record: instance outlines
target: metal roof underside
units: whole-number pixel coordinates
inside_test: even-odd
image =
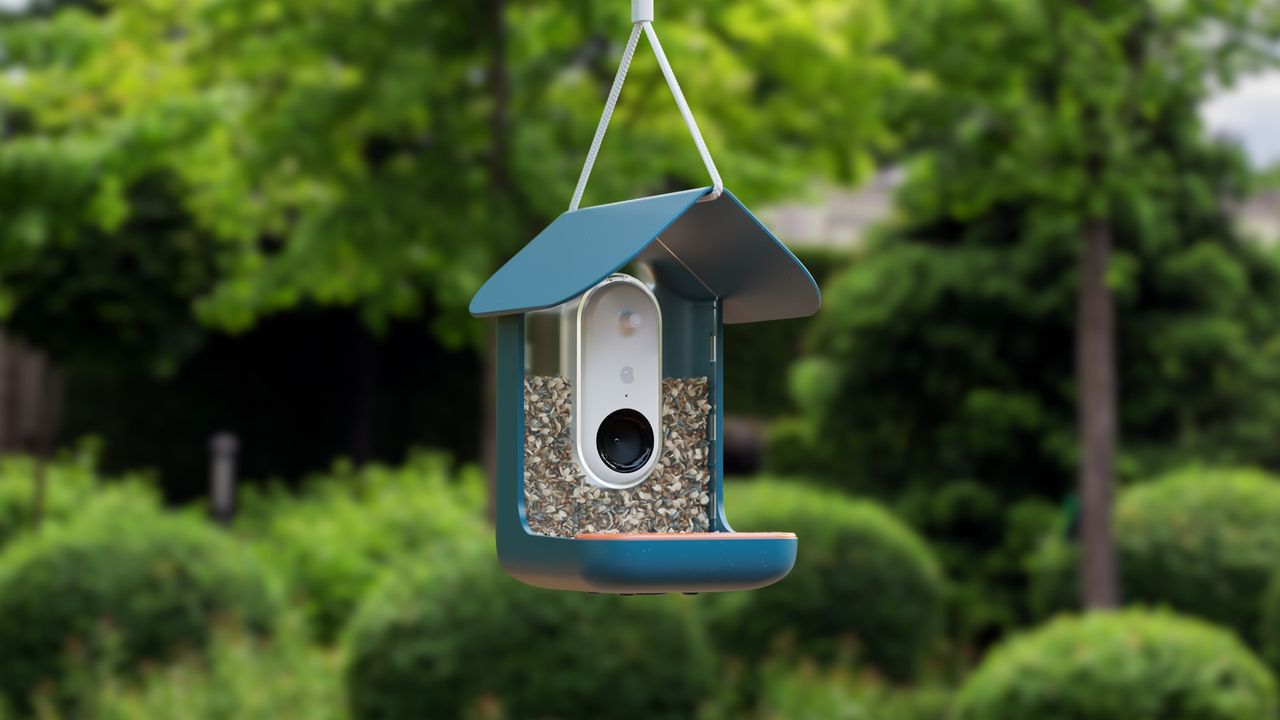
[[[746,323],[813,315],[821,305],[818,287],[803,264],[727,190],[715,201],[698,202],[711,188],[697,189],[586,208],[562,214],[486,281],[471,301],[471,314],[486,317],[514,314],[552,307],[574,298],[635,259],[658,265],[676,263],[695,279],[698,293],[721,298],[725,323]]]

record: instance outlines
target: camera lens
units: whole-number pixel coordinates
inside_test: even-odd
[[[597,448],[600,455],[607,465],[613,470],[620,473],[632,473],[643,467],[649,459],[654,449],[654,435],[651,425],[642,414],[632,409],[620,409],[608,415],[600,425],[597,435]]]

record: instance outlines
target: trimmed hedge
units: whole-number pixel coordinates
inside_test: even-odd
[[[1119,613],[1060,618],[1039,629],[1011,639],[992,651],[962,688],[957,703],[956,720],[1025,720],[1032,718],[1066,720],[1275,720],[1277,709],[1277,689],[1266,668],[1230,633],[1200,621],[1158,612],[1131,610]]]
[[[1194,468],[1173,473],[1156,481],[1131,487],[1122,494],[1115,507],[1114,528],[1124,599],[1129,602],[1165,605],[1183,613],[1199,616],[1234,629],[1243,639],[1257,639],[1261,609],[1259,600],[1280,565],[1280,480],[1254,470]],[[1041,613],[1075,606],[1075,548],[1051,540],[1037,558],[1035,591]]]
[[[361,604],[348,634],[346,679],[352,716],[367,720],[433,717],[462,717],[479,707],[499,707],[508,717],[691,718],[700,702],[713,690],[716,681],[714,658],[688,603],[679,597],[625,597],[549,591],[525,586],[504,575],[492,553],[474,549],[454,557],[404,562]]]
[[[128,496],[102,497],[70,523],[19,542],[0,559],[0,693],[18,708],[26,708],[35,687],[57,684],[70,652],[81,663],[106,655],[122,669],[134,669],[145,661],[162,660],[181,649],[201,649],[208,638],[211,618],[232,616],[256,633],[270,630],[280,606],[265,573],[251,555],[218,530],[190,517],[166,515]]]
[[[838,657],[852,642],[860,659],[895,679],[911,678],[940,638],[944,608],[944,579],[938,563],[921,537],[880,506],[789,481],[762,480],[744,484],[733,484],[726,490],[726,511],[730,523],[739,531],[795,531],[800,539],[797,565],[789,576],[773,586],[748,593],[727,594],[711,600],[716,637],[726,651],[757,660],[769,653],[783,631],[794,633],[795,650],[824,661]]]
[[[346,463],[336,465],[331,475],[311,481],[302,497],[286,495],[250,501],[243,527],[259,541],[264,553],[285,577],[292,595],[302,603],[317,638],[326,642],[335,638],[384,568],[400,558],[453,542],[460,537],[475,538],[489,534],[483,521],[485,484],[478,470],[467,469],[455,474],[447,456],[426,453],[414,456],[402,467],[394,468],[372,465],[357,469]]]

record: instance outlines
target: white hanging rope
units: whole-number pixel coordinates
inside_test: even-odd
[[[578,209],[583,194],[617,102],[642,31],[642,23],[635,23],[633,27],[612,85],[576,187],[569,208],[570,212]]]
[[[714,200],[723,193],[723,183],[690,109],[650,21],[642,12],[637,14],[633,3],[633,27],[607,99],[569,207],[569,212],[578,209],[583,194],[615,108],[641,33],[643,29],[655,54],[660,68],[713,183],[713,188],[706,199]],[[651,3],[647,17],[652,18]]]
[[[713,188],[708,197],[709,201],[717,199],[723,191],[723,183],[713,160],[700,132],[695,119],[686,101],[678,82],[652,25],[646,21],[643,25],[659,65],[697,149],[712,180]]]

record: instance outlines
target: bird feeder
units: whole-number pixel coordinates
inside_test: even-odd
[[[546,588],[614,593],[706,592],[760,588],[783,578],[794,565],[798,539],[791,532],[737,533],[726,518],[723,482],[724,325],[803,317],[819,310],[820,292],[808,271],[746,207],[724,189],[651,26],[652,9],[633,4],[633,31],[570,207],[487,280],[470,303],[473,316],[496,318],[496,452],[495,521],[499,561],[509,574],[525,583]],[[640,32],[646,32],[714,183],[708,187],[580,209],[578,205]]]

